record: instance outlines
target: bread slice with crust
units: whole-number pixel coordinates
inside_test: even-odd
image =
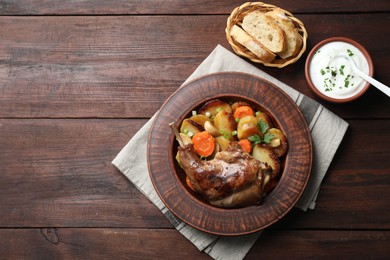
[[[286,46],[286,42],[283,30],[279,26],[275,19],[271,16],[264,14],[266,13],[255,11],[248,14],[243,18],[242,27],[245,31],[265,46],[269,50],[275,53],[279,53],[284,51]]]
[[[279,56],[284,59],[296,56],[299,52],[302,46],[303,41],[302,37],[299,33],[292,20],[288,18],[282,10],[279,8],[265,14],[268,16],[273,17],[281,29],[284,31],[286,40],[286,47],[284,51],[278,53],[278,57]]]
[[[271,62],[277,56],[265,48],[262,44],[255,39],[244,31],[243,29],[236,25],[234,25],[231,30],[230,33],[231,37],[237,42],[242,45],[254,54],[261,60],[265,62]]]

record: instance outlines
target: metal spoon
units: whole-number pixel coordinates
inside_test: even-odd
[[[390,97],[390,88],[380,82],[369,76],[360,70],[356,65],[353,59],[344,55],[338,55],[341,57],[345,59],[350,62],[355,73],[359,76],[384,93],[388,96]]]

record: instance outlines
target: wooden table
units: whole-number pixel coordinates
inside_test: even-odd
[[[230,50],[224,34],[227,17],[233,9],[245,1],[143,1],[61,0],[44,1],[0,0],[0,258],[13,259],[23,258],[36,259],[76,258],[80,259],[113,258],[147,259],[159,258],[176,259],[204,259],[208,258],[177,232],[155,206],[150,203],[110,162],[128,141],[219,43]],[[390,242],[390,103],[388,98],[373,87],[358,101],[347,104],[331,104],[316,98],[309,89],[304,76],[304,64],[308,51],[320,40],[333,36],[345,36],[359,41],[371,53],[375,68],[375,78],[390,85],[390,5],[388,0],[364,1],[355,0],[303,1],[279,1],[270,2],[294,13],[305,25],[309,35],[308,50],[297,63],[282,69],[256,66],[305,94],[317,100],[349,123],[350,127],[330,167],[321,189],[315,210],[306,212],[295,209],[279,222],[265,231],[248,254],[246,259],[285,257],[390,258]]]

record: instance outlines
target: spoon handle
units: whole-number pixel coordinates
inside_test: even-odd
[[[377,88],[388,96],[390,97],[390,88],[380,82],[369,76],[365,74],[359,70],[357,69],[356,71],[359,76]]]

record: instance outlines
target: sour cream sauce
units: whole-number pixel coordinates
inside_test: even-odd
[[[314,54],[310,64],[310,78],[315,87],[322,93],[327,96],[338,99],[348,98],[360,92],[366,83],[362,78],[355,74],[349,61],[338,55],[344,55],[354,60],[358,68],[368,75],[369,69],[368,63],[361,51],[354,46],[348,43],[339,41],[326,44],[318,49],[316,53]]]

